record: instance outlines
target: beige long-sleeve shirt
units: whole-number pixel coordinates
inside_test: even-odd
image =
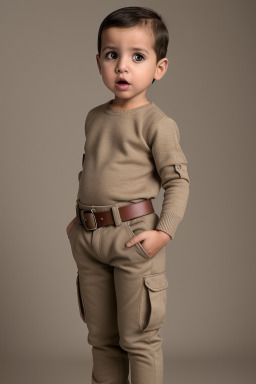
[[[83,169],[78,174],[79,184],[77,199],[86,205],[109,205],[124,202],[128,204],[138,202],[145,199],[156,198],[162,185],[164,192],[164,198],[160,215],[156,228],[167,233],[173,238],[177,228],[184,215],[188,200],[190,180],[187,169],[187,160],[181,148],[179,130],[174,120],[169,117],[153,102],[144,105],[130,110],[113,110],[108,108],[113,99],[90,110],[87,115],[85,123],[85,141],[83,159]]]

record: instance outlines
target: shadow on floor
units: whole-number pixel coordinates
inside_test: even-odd
[[[252,359],[238,359],[234,360],[220,359],[214,361],[209,359],[193,360],[171,359],[165,358],[164,380],[164,384],[256,384],[256,361]],[[91,384],[91,376],[92,362],[85,359],[84,361],[75,361],[69,360],[45,362],[25,361],[27,362],[6,363],[1,369],[0,382],[4,384]]]

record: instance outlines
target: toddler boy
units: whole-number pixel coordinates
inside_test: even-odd
[[[188,199],[190,179],[188,175],[186,158],[181,148],[179,130],[174,120],[166,115],[155,103],[147,99],[146,94],[150,85],[164,76],[168,65],[166,55],[169,38],[167,29],[160,15],[151,9],[140,7],[124,7],[113,12],[104,19],[99,29],[97,63],[104,84],[114,94],[114,98],[90,110],[87,115],[85,123],[86,140],[84,145],[83,168],[79,173],[79,188],[76,203],[76,216],[66,228],[77,269],[76,283],[80,314],[88,329],[88,342],[92,347],[93,363],[92,384],[128,384],[129,362],[132,384],[163,384],[163,362],[161,328],[165,319],[168,281],[165,273],[166,259],[166,245],[174,237],[176,230],[184,215]],[[162,185],[165,191],[160,217],[155,212],[151,200],[157,196]]]

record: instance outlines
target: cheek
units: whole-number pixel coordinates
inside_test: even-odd
[[[102,76],[107,79],[111,77],[111,75],[113,72],[113,68],[110,67],[110,65],[104,64],[103,63],[101,68],[102,70]]]
[[[150,85],[152,82],[152,80],[155,74],[155,67],[153,66],[149,66],[147,70],[145,71],[144,72],[144,81],[149,83]]]
[[[136,72],[136,73],[141,74],[139,75],[145,78],[150,73],[152,73],[153,69],[153,68],[152,64],[148,62],[146,64],[145,62],[143,63],[139,65],[138,64],[136,68],[135,66]]]
[[[146,80],[150,77],[150,73],[151,73],[149,69],[145,68],[141,69],[140,67],[140,69],[136,71],[135,75],[136,79],[138,82],[139,83],[144,83],[148,81]]]

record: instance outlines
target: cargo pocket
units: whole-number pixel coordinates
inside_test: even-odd
[[[143,283],[140,295],[139,312],[138,317],[139,329],[142,331],[149,331],[153,330],[158,329],[163,325],[165,319],[166,311],[166,307],[167,291],[168,283],[165,272],[160,273],[146,276],[143,276]]]
[[[77,291],[77,296],[79,309],[80,315],[82,319],[85,323],[87,322],[86,317],[85,311],[82,298],[80,287],[79,274],[77,271],[76,283]]]

